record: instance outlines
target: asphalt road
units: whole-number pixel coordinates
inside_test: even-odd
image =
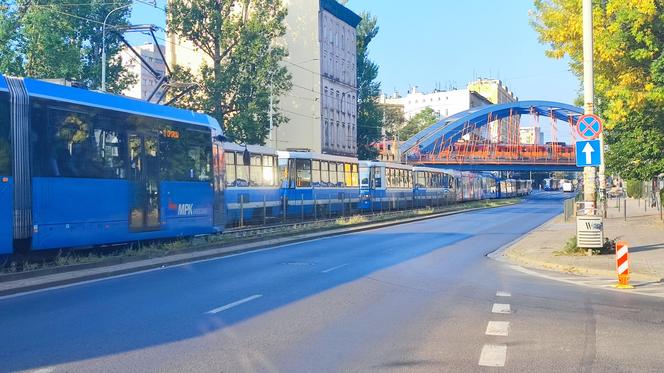
[[[462,372],[496,370],[514,372],[589,372],[662,371],[664,356],[664,300],[572,285],[530,275],[484,256],[521,236],[562,211],[561,194],[544,193],[518,205],[463,214],[329,238],[73,286],[0,299],[0,371],[80,372],[362,372],[371,371]]]

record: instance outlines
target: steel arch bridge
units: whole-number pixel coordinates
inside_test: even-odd
[[[574,144],[566,144],[557,141],[558,121],[568,126],[573,139],[577,135],[573,129],[579,116],[583,114],[583,109],[572,105],[557,102],[532,100],[492,105],[473,108],[450,116],[421,131],[401,145],[402,160],[411,163],[439,167],[469,170],[487,170],[498,171],[502,170],[525,171],[577,171],[581,169],[576,166]],[[533,115],[537,123],[540,117],[550,118],[552,140],[543,145],[520,144],[519,135],[520,115]],[[502,141],[495,141],[489,132],[489,124],[499,120],[507,124],[507,133],[496,136]]]

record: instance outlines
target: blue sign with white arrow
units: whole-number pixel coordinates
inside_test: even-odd
[[[602,162],[601,158],[600,145],[600,140],[591,140],[587,141],[576,141],[576,165],[580,167],[591,166],[599,166]]]

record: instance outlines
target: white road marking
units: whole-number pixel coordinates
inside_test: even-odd
[[[492,309],[492,313],[507,314],[511,313],[511,309],[509,304],[494,303]]]
[[[483,346],[480,357],[479,362],[479,366],[500,367],[504,367],[506,360],[507,347],[505,344],[501,344],[497,345],[488,344]]]
[[[33,373],[50,373],[54,371],[56,369],[53,367],[44,367],[46,368],[41,368],[32,372]]]
[[[587,283],[583,280],[581,276],[569,279],[552,275],[548,275],[516,265],[510,265],[511,268],[522,273],[550,280],[562,282],[570,284],[602,289],[619,292],[623,294],[632,294],[664,298],[664,289],[660,289],[660,291],[655,293],[644,292],[644,288],[633,290],[626,292],[625,290],[617,289],[609,285],[618,282],[615,280],[606,280],[607,284],[599,286]]]
[[[215,314],[232,308],[248,302],[261,297],[263,296],[261,294],[257,294],[231,303],[221,307],[216,308],[206,312],[208,314]]]
[[[496,296],[501,297],[509,297],[512,295],[509,292],[499,291],[496,294]]]
[[[348,265],[348,263],[344,263],[346,264],[343,264],[321,271],[321,273],[328,273],[333,271],[344,267]]]
[[[510,327],[510,322],[500,321],[489,321],[486,330],[485,334],[493,336],[508,336]]]

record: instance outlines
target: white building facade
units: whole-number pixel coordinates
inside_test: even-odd
[[[391,97],[381,96],[381,103],[402,105],[404,113],[404,120],[408,120],[426,108],[432,108],[441,119],[472,108],[487,105],[514,102],[519,99],[499,80],[485,79],[480,79],[469,83],[466,89],[443,91],[436,90],[430,93],[419,92],[416,87],[412,88],[405,97],[401,97],[397,94]],[[513,118],[507,118],[489,123],[482,137],[488,137],[491,142],[506,143],[512,143],[518,140],[520,119],[518,115]],[[476,134],[480,135],[484,131],[478,130]]]
[[[340,155],[355,156],[357,151],[356,27],[361,18],[335,0],[284,0],[289,12],[286,21],[287,31],[283,41],[289,53],[285,65],[291,74],[293,86],[291,91],[279,97],[279,106],[285,116],[289,118],[289,122],[281,125],[273,130],[270,141],[272,147],[283,150],[292,149],[306,149],[317,152]]]
[[[158,83],[158,81],[150,71],[143,65],[139,59],[130,49],[125,47],[120,54],[123,66],[136,77],[136,84],[124,90],[121,94],[131,97],[146,100],[154,90]],[[166,73],[166,68],[165,63],[155,44],[151,43],[146,44],[133,47],[140,55],[156,72],[162,76]],[[160,88],[150,101],[155,102],[163,94],[163,88]],[[160,46],[163,53],[165,51],[164,46]]]
[[[357,94],[356,71],[356,27],[362,18],[335,0],[282,0],[288,11],[285,21],[286,33],[278,43],[288,49],[288,55],[282,64],[288,69],[292,79],[292,90],[274,99],[282,115],[288,118],[288,122],[272,129],[266,144],[279,150],[304,149],[316,152],[352,156],[357,155]],[[169,34],[168,60],[171,66],[180,65],[197,72],[206,57],[187,41],[179,40],[175,34]]]
[[[415,86],[404,98],[397,95],[390,97],[381,96],[380,102],[384,104],[399,105],[403,107],[404,119],[407,121],[426,108],[432,108],[441,119],[446,117],[472,108],[492,104],[487,99],[473,91],[466,89],[443,91],[435,91],[431,93],[425,93],[419,92]]]
[[[519,129],[519,135],[520,143],[522,144],[539,145],[543,145],[544,141],[544,135],[539,126],[535,126],[533,127],[523,127]]]
[[[322,61],[321,60],[321,84],[322,90],[321,103],[322,129],[321,150],[325,153],[355,156],[357,152],[357,100],[356,63],[357,59],[356,34],[355,28],[361,19],[349,10],[333,0],[320,0],[321,5],[319,29]]]

